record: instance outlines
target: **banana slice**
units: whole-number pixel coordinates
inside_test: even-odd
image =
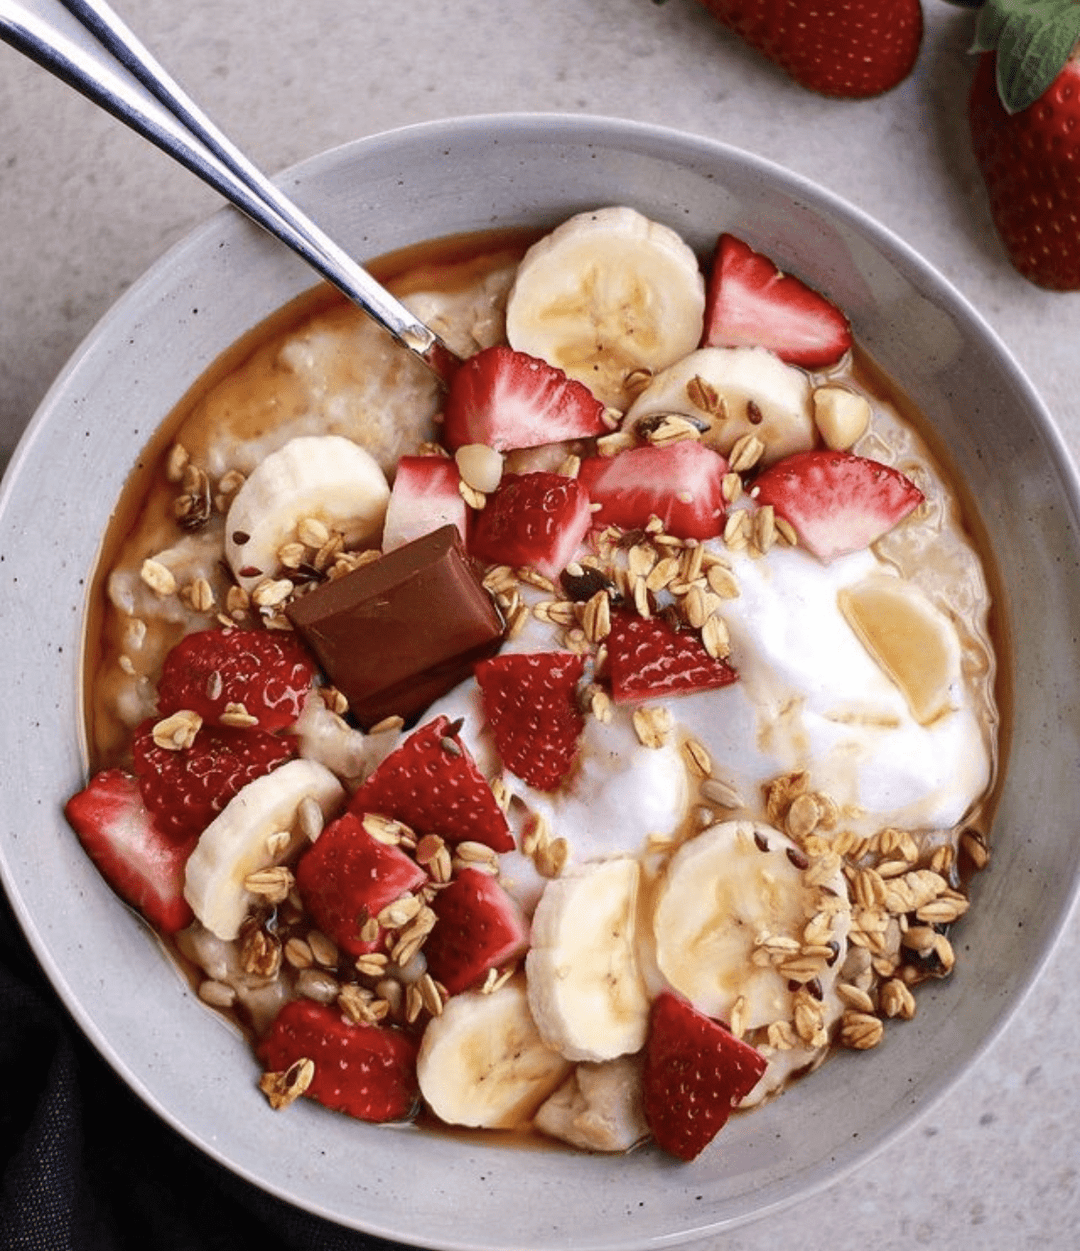
[[[264,578],[274,576],[281,567],[279,552],[286,543],[296,541],[298,523],[308,520],[320,523],[329,533],[340,532],[349,547],[377,537],[384,518],[390,491],[385,475],[372,455],[350,439],[335,434],[296,437],[261,461],[235,494],[226,519],[225,556],[240,585],[249,590]]]
[[[417,1072],[421,1094],[434,1113],[447,1124],[494,1129],[513,1129],[527,1125],[540,1105],[566,1077],[571,1068],[567,1061],[542,1040],[534,1023],[520,977],[489,993],[470,991],[450,997],[441,1014],[430,1021],[425,1030],[418,1055]]]
[[[235,939],[256,897],[244,885],[250,874],[284,863],[308,840],[301,809],[307,799],[315,801],[325,821],[344,803],[345,790],[332,772],[314,760],[294,759],[243,787],[203,832],[186,866],[185,895],[199,921],[216,936],[227,941]]]
[[[603,1061],[640,1050],[644,1043],[648,1025],[649,1001],[636,951],[638,902],[641,869],[638,861],[627,856],[575,865],[547,883],[533,916],[531,946],[526,961],[529,1003],[543,1039],[571,1060]]]
[[[653,919],[657,964],[662,974],[702,1012],[733,1025],[736,1017],[743,1033],[794,1019],[794,997],[802,987],[811,987],[815,999],[831,990],[843,961],[850,924],[850,906],[840,862],[811,862],[789,838],[768,825],[741,820],[714,825],[682,846],[671,859],[661,880]]]
[[[695,254],[676,232],[628,207],[607,207],[573,216],[530,248],[521,262],[507,303],[506,332],[512,348],[544,359],[586,385],[604,404],[624,410],[632,397],[626,379],[642,369],[652,373],[667,367],[697,346],[703,330],[704,282]]]
[[[746,436],[755,436],[764,446],[761,463],[768,464],[794,452],[812,449],[816,441],[809,377],[799,369],[788,365],[764,347],[703,348],[690,354],[656,376],[631,405],[623,424],[625,429],[635,428],[644,418],[667,414],[687,415],[707,427],[701,440],[727,457],[737,441]]]
[[[581,1063],[538,1111],[533,1122],[539,1131],[584,1150],[602,1152],[627,1152],[650,1133],[644,1113],[641,1085],[641,1056],[624,1056],[604,1063]]]

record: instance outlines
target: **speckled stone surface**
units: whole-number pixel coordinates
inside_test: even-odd
[[[809,177],[848,199],[905,238],[965,294],[997,330],[1046,400],[1074,456],[1080,456],[1080,295],[1052,295],[1027,284],[1009,266],[996,239],[967,140],[965,98],[972,71],[969,12],[926,0],[926,40],[914,75],[878,101],[852,103],[822,100],[799,89],[717,25],[693,0],[542,0],[386,3],[264,0],[117,0],[121,12],[234,139],[270,172],[346,140],[415,121],[494,111],[552,111],[607,114],[667,125],[734,143]],[[882,1251],[927,1245],[999,1251],[1075,1248],[1080,1217],[1080,981],[1080,917],[1075,916],[1025,1004],[964,1080],[903,1136],[832,1188],[703,1246],[738,1251],[798,1245],[805,1251]],[[219,206],[214,195],[140,139],[9,49],[0,45],[0,453],[5,461],[54,375],[115,298],[178,238]]]

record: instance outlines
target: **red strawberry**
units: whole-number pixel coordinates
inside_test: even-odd
[[[189,749],[171,750],[155,745],[152,731],[157,719],[150,719],[136,728],[132,744],[134,768],[143,798],[161,833],[180,843],[200,834],[244,785],[269,772],[297,754],[295,741],[262,731],[203,725]]]
[[[589,496],[584,486],[576,479],[546,472],[532,472],[523,474],[505,474],[481,511],[474,514],[468,544],[469,553],[483,561],[518,568],[528,566],[551,578],[557,577],[580,545],[592,522]]]
[[[612,613],[610,631],[607,638],[608,668],[613,700],[617,703],[626,703],[719,688],[737,682],[737,674],[727,661],[711,657],[697,634],[676,629],[661,618],[644,618],[624,612]]]
[[[709,1144],[728,1120],[732,1108],[752,1090],[766,1069],[766,1059],[752,1047],[738,1039],[716,1021],[696,1011],[690,1004],[670,992],[662,992],[653,1003],[644,1055],[643,1092],[645,1116],[658,1146],[681,1160],[691,1161]]]
[[[814,450],[790,455],[764,471],[757,479],[752,493],[759,505],[769,505],[793,526],[801,544],[825,563],[840,555],[865,548],[896,525],[923,501],[923,494],[902,472],[876,461],[845,452]]]
[[[1041,287],[1056,290],[1080,290],[1080,236],[1075,225],[1080,212],[1080,168],[1077,163],[1077,136],[1080,125],[1080,56],[1075,42],[1080,38],[1080,9],[1070,0],[1045,3],[1025,7],[990,2],[980,11],[975,48],[982,52],[969,97],[969,122],[974,154],[986,187],[993,220],[1011,262],[1023,276]]]
[[[528,927],[520,908],[491,874],[467,867],[433,897],[431,906],[438,919],[424,946],[428,973],[452,995],[476,985],[492,968],[497,968],[521,956],[528,947]]]
[[[715,536],[722,530],[725,505],[721,487],[729,465],[723,456],[694,439],[661,446],[644,446],[628,449],[611,458],[593,457],[582,461],[579,476],[591,499],[602,506],[593,515],[594,524],[613,524],[628,530],[645,526],[653,514],[659,518],[667,532],[679,537],[704,539]]]
[[[112,887],[159,929],[169,934],[187,926],[194,916],[184,897],[184,867],[196,840],[178,843],[163,834],[144,804],[136,778],[120,769],[109,769],[94,776],[86,787],[68,801],[64,812],[89,856]]]
[[[920,0],[844,0],[840,3],[821,4],[818,0],[701,0],[705,7],[723,24],[729,27],[803,86],[822,95],[859,99],[887,91],[902,81],[913,68],[921,42],[923,25]]]
[[[853,343],[850,325],[840,308],[797,278],[783,273],[770,259],[728,233],[720,235],[707,288],[704,345],[724,347],[761,346],[774,351],[783,361],[809,369],[825,368],[836,364]]]
[[[268,1072],[283,1073],[301,1058],[313,1061],[314,1075],[305,1095],[331,1109],[370,1122],[400,1121],[409,1118],[417,1107],[416,1042],[398,1029],[350,1022],[338,1009],[300,998],[285,1004],[257,1048],[257,1056]]]
[[[577,685],[584,672],[584,658],[568,652],[506,653],[477,663],[475,675],[482,694],[484,711],[491,724],[499,757],[508,770],[538,790],[556,790],[575,762],[584,721],[577,704]]]
[[[455,374],[447,398],[444,414],[443,439],[452,451],[465,444],[483,443],[501,451],[532,447],[605,433],[604,407],[582,383],[568,378],[561,369],[502,344],[483,350],[467,360]]]
[[[380,842],[363,829],[362,816],[350,811],[327,826],[297,864],[296,881],[301,897],[320,928],[350,955],[357,956],[378,947],[378,939],[362,939],[360,932],[369,919],[375,917],[389,904],[420,887],[428,879],[425,870],[397,847]]]
[[[240,706],[266,731],[286,727],[298,718],[316,669],[301,643],[291,635],[277,632],[228,628],[202,631],[187,635],[167,654],[158,690],[158,708],[162,716],[185,708],[196,712],[207,722],[218,723],[231,705]]]
[[[459,736],[459,729],[441,715],[417,729],[387,757],[354,794],[349,810],[356,813],[374,812],[405,823],[419,835],[434,834],[453,844],[466,839],[481,842],[500,853],[514,849],[514,842],[504,813],[499,807],[488,784]]]
[[[456,526],[464,542],[466,535],[466,504],[459,490],[460,475],[453,459],[435,455],[423,456],[404,456],[399,459],[384,522],[382,546],[384,552],[389,552],[448,524]]]

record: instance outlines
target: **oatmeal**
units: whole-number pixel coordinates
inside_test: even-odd
[[[967,912],[969,873],[985,865],[999,726],[987,572],[951,483],[904,404],[857,349],[842,311],[727,234],[706,272],[674,231],[618,207],[577,216],[529,246],[475,241],[396,275],[403,298],[466,359],[447,391],[355,310],[326,299],[270,332],[178,415],[152,481],[136,485],[122,515],[136,518],[99,573],[104,603],[88,647],[93,777],[67,813],[103,873],[171,942],[205,1004],[237,1021],[257,1048],[272,1108],[309,1096],[358,1118],[534,1130],[585,1150],[624,1151],[649,1138],[682,1159],[703,1151],[734,1108],[753,1108],[838,1050],[867,1051],[917,1011],[919,983],[953,970],[952,928]]]

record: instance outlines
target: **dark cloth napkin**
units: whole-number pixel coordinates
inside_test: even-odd
[[[280,1201],[227,1172],[178,1135],[132,1093],[82,1035],[51,988],[23,936],[5,897],[0,894],[0,1251],[247,1251],[402,1251],[393,1244],[332,1225]]]

